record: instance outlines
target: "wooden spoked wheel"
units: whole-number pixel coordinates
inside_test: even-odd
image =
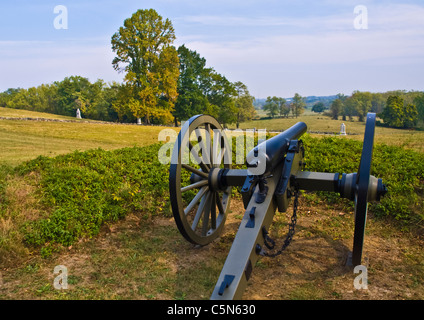
[[[214,173],[218,173],[220,169],[231,169],[231,162],[232,156],[231,147],[220,125],[216,119],[208,115],[196,115],[184,123],[175,143],[172,155],[169,178],[170,197],[174,219],[180,232],[189,242],[203,246],[217,238],[223,230],[229,207],[231,195],[231,186],[221,189],[211,184],[209,177]]]

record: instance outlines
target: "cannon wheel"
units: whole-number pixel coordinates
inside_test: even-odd
[[[213,190],[208,181],[209,174],[213,168],[220,168],[231,169],[231,147],[220,125],[216,119],[208,115],[197,115],[185,122],[182,127],[174,146],[170,168],[169,181],[170,200],[175,221],[180,232],[189,242],[199,245],[206,245],[219,236],[223,229],[228,211],[232,190],[231,186],[223,190]],[[229,158],[230,161],[222,161]]]
[[[357,189],[355,193],[355,221],[354,236],[352,256],[352,264],[355,266],[361,264],[362,258],[363,244],[367,213],[368,205],[368,195],[373,147],[375,129],[376,115],[375,113],[368,113],[367,116],[362,153],[358,172],[356,176],[356,183]]]

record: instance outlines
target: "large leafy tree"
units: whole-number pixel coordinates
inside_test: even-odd
[[[177,90],[178,92],[178,97],[175,106],[174,117],[175,125],[178,125],[178,121],[186,120],[195,115],[205,113],[209,106],[209,102],[203,89],[213,69],[206,68],[206,60],[195,51],[189,49],[183,45],[178,48],[180,68],[180,73]]]
[[[172,44],[175,39],[175,33],[171,21],[163,18],[153,9],[136,11],[132,16],[124,21],[124,24],[111,38],[112,50],[117,54],[112,63],[115,70],[126,73],[124,79],[125,85],[129,87],[125,91],[131,94],[128,99],[115,104],[117,108],[130,109],[136,118],[144,118],[146,123],[150,123],[152,118],[158,119],[162,122],[166,122],[173,118],[171,116],[177,96],[177,84],[179,73],[178,53]]]
[[[203,88],[206,95],[210,104],[208,108],[207,113],[211,114],[217,118],[219,122],[223,123],[224,125],[229,124],[236,122],[237,118],[237,110],[234,99],[237,95],[236,89],[234,84],[229,81],[226,77],[212,70],[208,78],[210,80],[203,84]]]
[[[238,109],[235,104],[237,93],[235,84],[231,83],[228,79],[211,68],[206,67],[206,60],[195,51],[192,51],[183,45],[178,48],[180,67],[180,76],[178,82],[178,96],[174,113],[174,118],[176,125],[180,120],[185,120],[194,115],[199,114],[208,114],[214,116],[224,125],[236,122],[237,120]]]

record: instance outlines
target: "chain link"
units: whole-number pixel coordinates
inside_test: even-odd
[[[263,255],[269,257],[275,257],[283,253],[283,252],[290,244],[292,240],[295,233],[295,228],[297,221],[298,200],[299,194],[299,190],[296,188],[294,192],[295,197],[293,205],[293,214],[291,218],[291,222],[289,225],[289,230],[286,238],[282,246],[279,250],[274,253],[270,253],[265,251],[261,251]],[[268,236],[268,232],[267,232],[264,227],[263,231],[264,239],[264,243],[267,248],[271,250],[274,249],[275,245],[275,241]]]

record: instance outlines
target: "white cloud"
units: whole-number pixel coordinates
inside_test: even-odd
[[[285,63],[291,64],[346,63],[394,58],[403,59],[420,56],[424,53],[424,8],[419,6],[405,5],[382,7],[370,7],[369,12],[369,30],[354,30],[353,25],[353,12],[349,17],[345,16],[318,17],[313,19],[300,18],[296,19],[267,19],[263,18],[251,19],[235,17],[219,17],[207,16],[193,17],[188,20],[209,24],[218,24],[222,23],[248,25],[276,25],[285,23],[292,26],[300,25],[315,29],[315,33],[301,29],[295,33],[271,34],[253,38],[233,39],[224,41],[212,40],[207,37],[201,41],[198,35],[192,38],[186,37],[186,45],[204,55],[215,63],[236,64],[246,64],[258,61],[266,61],[269,65]]]
[[[186,46],[196,51],[207,60],[208,64],[229,77],[233,81],[246,79],[246,83],[252,90],[255,95],[263,96],[270,95],[283,86],[282,82],[294,89],[297,85],[298,91],[307,88],[320,88],[327,83],[335,88],[334,93],[343,92],[350,94],[352,90],[366,84],[380,89],[385,83],[391,89],[396,88],[396,82],[399,89],[412,89],[404,86],[415,82],[417,86],[423,85],[419,75],[423,73],[424,56],[424,8],[416,5],[399,5],[377,6],[368,5],[369,30],[355,30],[353,26],[353,7],[349,13],[342,16],[335,16],[308,18],[272,18],[268,19],[261,17],[255,19],[205,16],[187,19],[192,23],[218,25],[222,23],[245,26],[263,26],[266,31],[266,24],[284,26],[273,33],[252,36],[239,39],[234,37],[225,41],[206,36],[203,40],[197,35],[191,39],[187,36]],[[289,32],[285,32],[284,23],[292,27]],[[390,71],[399,75],[390,79]]]

